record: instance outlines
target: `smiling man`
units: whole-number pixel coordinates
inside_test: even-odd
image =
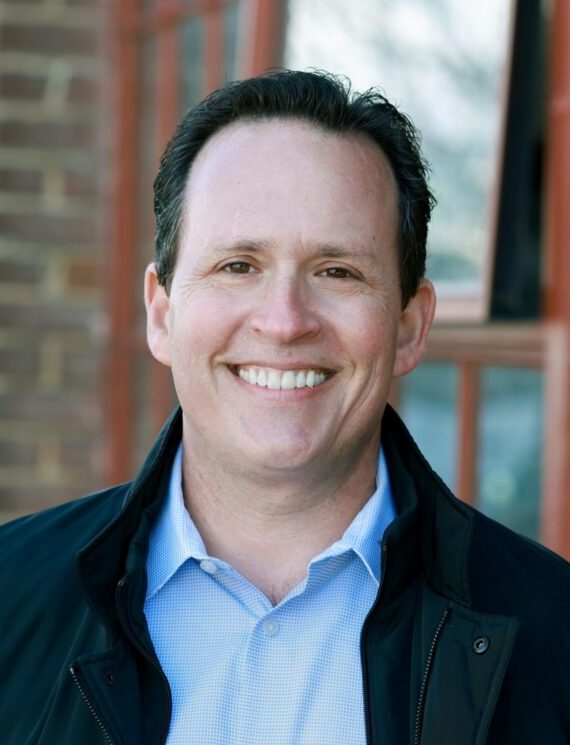
[[[566,562],[457,502],[426,462],[387,401],[392,380],[411,371],[421,361],[434,311],[434,290],[424,275],[427,228],[433,202],[413,125],[378,93],[351,95],[343,82],[325,74],[282,71],[226,86],[187,113],[164,154],[156,183],[157,255],[144,276],[149,346],[154,357],[170,368],[181,407],[166,425],[135,481],[6,527],[2,557],[11,624],[3,634],[1,728],[6,743],[160,745],[399,745],[566,744],[570,741],[569,626],[570,572]]]

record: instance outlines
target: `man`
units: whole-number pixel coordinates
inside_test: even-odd
[[[6,575],[0,722],[3,743],[14,745],[115,744],[287,744],[560,745],[570,742],[569,566],[561,559],[457,502],[420,454],[398,417],[386,404],[392,379],[410,372],[422,358],[435,305],[433,286],[423,278],[427,229],[432,201],[413,125],[378,93],[353,96],[331,75],[285,71],[226,86],[187,114],[166,150],[156,182],[157,256],[144,277],[149,347],[155,358],[171,368],[181,408],[167,423],[135,481],[4,527],[2,565]]]

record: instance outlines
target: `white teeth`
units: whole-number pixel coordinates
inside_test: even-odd
[[[296,385],[296,374],[292,371],[287,371],[282,375],[281,382],[281,388],[285,390],[291,390],[295,389]]]
[[[273,390],[279,390],[281,387],[281,375],[278,371],[274,370],[270,370],[267,375],[267,387]]]
[[[303,370],[288,370],[284,371],[271,368],[249,367],[239,367],[237,373],[241,379],[250,384],[268,388],[272,390],[292,390],[307,387],[313,388],[325,382],[327,376],[324,372],[313,369]]]

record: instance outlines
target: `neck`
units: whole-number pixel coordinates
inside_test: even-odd
[[[204,452],[196,453],[190,443],[184,442],[183,479],[186,505],[210,555],[226,561],[263,592],[275,605],[305,577],[310,560],[341,537],[346,529],[374,491],[379,443],[373,443],[359,453],[358,457],[313,473],[298,474],[295,478],[278,475],[259,477],[245,474],[242,469],[221,467],[219,462],[210,463]]]

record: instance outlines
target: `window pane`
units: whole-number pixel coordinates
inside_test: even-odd
[[[243,12],[242,3],[233,3],[226,8],[224,14],[224,81],[228,81],[235,80],[238,76],[238,37],[240,25],[240,11]]]
[[[181,114],[201,99],[208,90],[206,65],[208,52],[207,45],[206,23],[207,11],[183,21],[180,27],[180,98]],[[238,69],[239,37],[244,10],[243,3],[236,2],[228,4],[219,11],[210,10],[209,13],[219,13],[221,25],[220,52],[221,56],[219,72],[221,79],[215,81],[215,87],[236,78]]]
[[[507,56],[510,0],[482,0],[474,4],[458,0],[360,0],[357,12],[351,0],[288,0],[289,15],[285,46],[285,65],[298,69],[317,67],[348,75],[357,91],[380,85],[423,132],[425,154],[433,168],[432,184],[439,202],[430,231],[428,274],[440,283],[440,297],[447,291],[465,296],[478,295],[483,281],[484,259],[488,245],[489,198],[492,193],[498,154],[503,76]]]
[[[519,532],[535,539],[539,538],[539,513],[541,482],[542,431],[543,425],[542,375],[540,371],[508,368],[488,368],[481,371],[481,397],[480,402],[478,484],[477,506],[486,514]]]
[[[444,363],[423,363],[414,371],[401,380],[399,412],[415,440],[430,464],[448,485],[453,489],[456,479],[456,462],[457,422],[456,411],[457,389],[457,369],[455,365]]]
[[[180,92],[180,109],[181,113],[185,112],[188,108],[198,102],[203,95],[204,83],[203,58],[204,51],[203,46],[204,28],[203,19],[200,15],[183,23],[180,28],[180,65],[179,70],[181,91]]]

